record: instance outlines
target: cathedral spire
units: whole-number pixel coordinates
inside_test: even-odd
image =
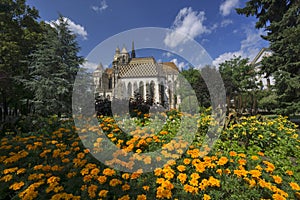
[[[132,45],[131,58],[135,58],[136,57],[135,52],[134,45],[134,41],[132,41]]]

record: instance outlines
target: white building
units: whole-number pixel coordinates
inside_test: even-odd
[[[262,90],[266,89],[270,89],[270,85],[271,86],[275,84],[275,81],[273,77],[266,77],[266,73],[259,73],[261,69],[261,62],[264,57],[266,57],[271,56],[273,52],[269,49],[267,48],[263,48],[256,56],[250,64],[253,65],[254,65],[256,72],[258,72],[258,74],[257,79],[259,84],[260,83],[261,84],[261,88]]]
[[[152,57],[136,57],[136,55],[133,42],[131,53],[130,55],[124,46],[121,51],[117,47],[114,55],[111,68],[104,69],[101,63],[93,73],[96,96],[100,96],[108,98],[128,99],[133,98],[136,93],[142,96],[144,100],[152,101],[150,103],[157,103],[166,107],[173,108],[177,108],[177,106],[180,102],[180,97],[175,95],[175,91],[178,84],[176,81],[179,73],[177,66],[172,62],[159,63]]]

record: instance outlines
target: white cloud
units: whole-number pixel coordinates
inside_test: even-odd
[[[108,7],[108,6],[105,0],[103,0],[100,2],[100,6],[92,6],[91,9],[97,12],[101,11],[99,12],[101,12],[107,9]]]
[[[225,27],[231,24],[233,24],[233,21],[229,19],[224,19],[223,21],[222,19],[221,26],[221,27]]]
[[[70,31],[71,31],[75,34],[81,36],[85,41],[87,38],[87,34],[88,36],[87,32],[84,27],[78,24],[77,24],[68,18],[67,17],[63,17],[64,21],[68,23],[68,27]],[[46,20],[46,23],[50,24],[50,26],[54,27],[54,24],[59,24],[59,20],[58,19],[55,21],[47,22]]]
[[[240,56],[243,58],[249,58],[249,61],[253,60],[254,58],[264,45],[266,45],[265,41],[259,36],[264,34],[262,30],[255,30],[245,29],[246,38],[243,40],[241,42],[240,50],[232,52],[227,52],[223,54],[222,54],[213,61],[213,65],[218,66],[221,62],[222,64],[225,60],[229,60],[235,56],[237,57]]]
[[[232,10],[232,9],[236,8],[239,4],[239,0],[225,0],[220,6],[219,8],[221,15],[226,16],[230,14]]]
[[[177,15],[174,22],[173,23],[172,31],[166,35],[165,39],[164,40],[165,45],[169,46],[169,47],[173,48],[180,44],[183,44],[189,40],[190,38],[193,39],[202,34],[206,33],[210,33],[210,31],[203,23],[205,20],[205,12],[201,11],[200,12],[194,11],[193,11],[191,7],[187,8],[188,7],[181,9]]]
[[[173,56],[173,54],[169,52],[166,52],[162,54],[164,57],[171,58],[169,57]]]
[[[180,71],[186,67],[188,65],[186,63],[182,62],[177,62],[179,61],[175,58],[170,61],[171,62],[172,62],[177,66]]]

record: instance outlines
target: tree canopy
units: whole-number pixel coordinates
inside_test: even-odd
[[[275,79],[275,88],[278,96],[279,104],[278,112],[282,114],[300,113],[300,45],[299,41],[300,35],[300,0],[291,0],[287,1],[277,0],[270,1],[258,0],[249,0],[244,8],[237,9],[237,13],[247,16],[257,16],[256,28],[263,28],[266,30],[267,34],[261,37],[270,42],[270,48],[273,52],[272,56],[265,58],[262,62],[262,70],[269,76],[273,76]]]

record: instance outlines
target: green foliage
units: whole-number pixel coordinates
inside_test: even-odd
[[[46,31],[44,35],[44,41],[37,46],[37,50],[32,55],[32,62],[30,65],[30,80],[26,81],[26,85],[34,94],[34,99],[36,111],[39,115],[46,116],[54,114],[60,115],[63,114],[71,115],[71,103],[73,87],[77,71],[79,70],[79,65],[84,61],[81,57],[77,55],[79,48],[77,44],[75,35],[68,29],[68,23],[61,15],[59,19],[59,24],[55,24],[55,28],[50,27],[50,25],[45,24],[44,27]]]
[[[246,106],[247,102],[251,104],[250,107],[251,109],[255,109],[254,104],[255,106],[254,97],[256,88],[257,90],[256,79],[256,73],[253,66],[248,63],[248,59],[243,59],[239,56],[226,61],[220,64],[219,70],[223,79],[225,86],[227,98],[227,102],[228,110],[231,106],[231,100],[235,98],[235,107],[237,112],[243,112]],[[243,100],[247,98],[247,101]],[[249,99],[253,99],[250,102]]]
[[[28,62],[30,53],[35,50],[36,46],[41,40],[41,31],[40,25],[37,21],[38,16],[38,12],[36,9],[26,5],[25,0],[2,0],[0,3],[0,73],[0,93],[1,97],[0,102],[4,108],[4,115],[7,115],[8,108],[12,108],[19,109],[24,114],[29,113],[29,104],[26,100],[32,97],[32,93],[26,90],[24,86],[20,80],[28,78]],[[21,103],[24,98],[25,100],[24,104]]]
[[[300,32],[300,19],[299,15],[300,5],[298,0],[286,1],[276,0],[271,2],[260,0],[249,0],[244,8],[237,9],[237,13],[249,16],[255,16],[259,19],[256,24],[256,28],[265,28],[268,33],[265,37],[264,35],[263,38],[270,42],[270,48],[273,52],[272,56],[263,59],[262,64],[262,71],[266,73],[269,76],[273,76],[276,82],[275,86],[278,97],[279,105],[280,109],[277,110],[282,114],[288,114],[300,112],[300,70],[300,46],[299,42]]]

